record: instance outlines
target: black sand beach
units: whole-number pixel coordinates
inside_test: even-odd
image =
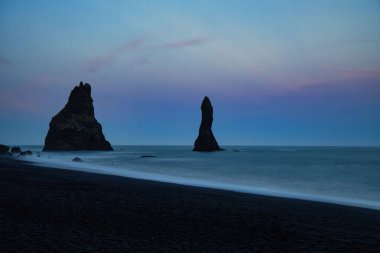
[[[238,193],[117,177],[40,167],[1,156],[0,161],[0,252],[207,252],[380,252],[380,211],[313,202]]]

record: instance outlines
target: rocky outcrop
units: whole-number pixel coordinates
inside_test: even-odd
[[[209,99],[206,95],[201,105],[202,117],[201,124],[199,129],[199,133],[198,137],[195,142],[193,151],[216,151],[221,150],[214,136],[212,131],[213,113],[213,108]]]
[[[103,151],[113,150],[110,143],[106,140],[102,131],[102,127],[95,118],[94,113],[93,100],[91,96],[91,84],[79,82],[81,83],[73,89],[66,105],[58,114],[53,117],[49,125],[49,129],[45,141],[43,151],[64,151],[87,150],[105,150]]]
[[[0,144],[0,154],[7,154],[10,148],[10,147],[6,145]]]
[[[71,160],[74,162],[81,162],[84,160],[80,159],[82,158],[76,157]]]
[[[29,150],[25,151],[22,151],[20,154],[20,156],[28,156],[33,154],[33,152]]]
[[[12,147],[10,151],[11,154],[20,154],[22,152],[20,147]]]

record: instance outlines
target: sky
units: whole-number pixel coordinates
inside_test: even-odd
[[[0,143],[12,145],[19,144],[43,144],[51,118],[63,108],[73,87],[81,81],[91,83],[96,117],[103,127],[103,132],[111,144],[142,145],[192,145],[197,136],[201,118],[200,105],[205,95],[209,96],[214,108],[213,132],[220,145],[341,145],[380,146],[380,0],[305,0],[163,1],[98,1],[0,0]]]

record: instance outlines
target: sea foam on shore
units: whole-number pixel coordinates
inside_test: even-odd
[[[127,177],[148,180],[248,193],[316,201],[352,206],[356,206],[380,210],[380,198],[378,194],[380,186],[376,182],[380,181],[380,173],[375,167],[380,164],[380,159],[375,156],[380,153],[379,148],[337,148],[273,147],[231,147],[226,152],[212,153],[194,153],[188,150],[186,146],[119,146],[115,152],[52,152],[42,153],[39,157],[33,156],[22,159],[36,163],[42,166]],[[78,155],[84,161],[80,163],[71,160]]]

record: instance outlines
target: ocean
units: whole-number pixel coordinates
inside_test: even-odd
[[[114,147],[115,151],[108,152],[90,151],[64,152],[41,152],[43,146],[21,146],[23,150],[31,149],[34,155],[22,159],[34,162],[44,166],[51,166],[59,168],[114,175],[194,186],[205,187],[256,194],[309,200],[375,209],[380,210],[380,147],[319,147],[239,146],[224,146],[225,151],[217,152],[192,152],[192,146],[129,146],[119,145]],[[80,157],[83,162],[72,162],[73,157]]]

